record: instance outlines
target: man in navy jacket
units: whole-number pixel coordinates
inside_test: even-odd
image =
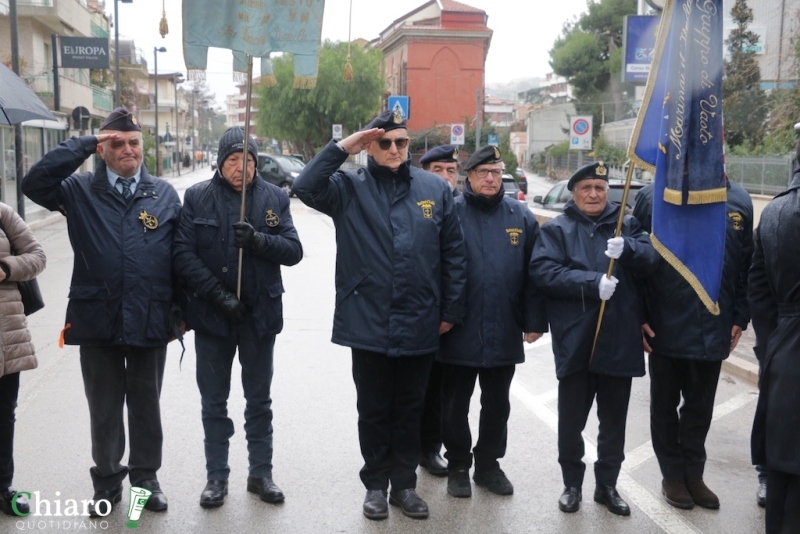
[[[371,520],[388,518],[387,491],[391,482],[390,504],[401,507],[403,514],[415,518],[427,518],[428,506],[416,493],[416,470],[420,457],[420,420],[427,381],[440,336],[463,317],[465,274],[463,238],[449,186],[435,175],[409,166],[407,125],[400,115],[388,111],[369,122],[366,128],[336,143],[331,141],[305,168],[294,184],[294,192],[307,205],[331,216],[336,227],[337,250],[336,269],[336,303],[332,342],[352,348],[353,375],[357,393],[359,439],[365,464],[360,474],[367,491],[362,513]],[[364,150],[369,154],[367,167],[356,171],[338,170],[348,156]]]
[[[98,136],[72,137],[50,152],[32,168],[23,181],[22,190],[33,202],[66,215],[69,235],[74,252],[73,272],[63,336],[65,344],[80,345],[80,361],[91,420],[92,455],[96,465],[90,469],[95,492],[89,512],[96,517],[98,501],[106,500],[109,508],[121,500],[122,482],[128,474],[132,485],[153,491],[145,506],[148,511],[166,511],[168,503],[155,475],[161,464],[162,434],[159,398],[163,377],[173,301],[172,272],[172,242],[180,211],[180,200],[172,185],[150,175],[142,164],[142,133],[136,117],[124,108],[116,108],[106,119]],[[125,446],[123,411],[127,402],[130,449],[128,467],[121,464]],[[103,158],[95,173],[76,173],[79,167],[96,152]]]

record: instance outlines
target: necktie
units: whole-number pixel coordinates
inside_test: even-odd
[[[135,181],[134,178],[125,179],[125,178],[120,177],[116,179],[116,183],[121,185],[122,189],[122,195],[125,200],[129,200],[133,195],[131,188],[132,183]]]

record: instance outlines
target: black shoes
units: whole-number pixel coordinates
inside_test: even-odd
[[[101,517],[110,514],[114,505],[120,502],[122,491],[122,485],[120,485],[112,490],[96,490],[92,498],[92,502],[88,505],[88,510],[90,517]],[[102,514],[98,512],[103,512]]]
[[[424,500],[417,495],[415,489],[405,489],[403,490],[392,490],[390,494],[389,501],[391,505],[400,507],[403,514],[410,518],[419,519],[426,519],[429,515],[428,507]]]
[[[616,490],[614,486],[597,485],[594,494],[594,502],[605,505],[609,511],[617,515],[626,516],[630,515],[630,509],[627,503],[621,498]]]
[[[500,468],[483,471],[476,470],[473,476],[475,483],[479,486],[485,487],[489,491],[498,495],[512,495],[514,491],[513,486],[504,473]]]
[[[448,474],[447,491],[448,494],[454,497],[461,498],[466,498],[471,497],[471,483],[470,483],[468,470],[464,469],[460,469]]]
[[[271,478],[267,477],[258,478],[256,477],[248,477],[247,482],[247,491],[253,493],[259,494],[262,501],[274,504],[283,502],[285,498],[284,494]]]
[[[662,482],[662,494],[667,502],[673,506],[682,509],[692,509],[695,503],[686,485],[682,480],[674,481],[669,481],[665,479]]]
[[[716,494],[707,487],[702,479],[698,480],[692,481],[687,481],[686,486],[688,491],[691,496],[694,503],[695,504],[701,507],[711,509],[718,509],[720,506],[720,502]]]
[[[144,508],[149,511],[158,512],[166,511],[168,507],[168,501],[161,489],[159,483],[155,478],[142,481],[139,485],[139,487],[146,489],[152,492],[145,505]]]
[[[224,503],[225,497],[228,493],[228,484],[227,480],[209,480],[201,494],[200,500],[199,502],[200,506],[207,509],[221,507]]]
[[[438,452],[427,452],[422,454],[420,465],[426,469],[432,476],[443,477],[448,475],[448,468],[447,463]]]
[[[7,515],[14,516],[18,516],[17,511],[21,517],[30,513],[30,506],[26,496],[21,493],[14,502],[14,498],[16,491],[10,488],[6,488],[4,489],[0,489],[0,510]],[[16,506],[16,512],[14,509]]]
[[[760,482],[756,495],[757,501],[758,506],[762,507],[766,507],[767,491],[767,482]]]
[[[562,512],[569,513],[578,512],[582,498],[582,493],[580,488],[576,487],[566,487],[559,499],[558,504],[559,508]]]
[[[373,520],[379,520],[386,519],[388,516],[387,492],[383,490],[368,490],[365,499],[363,506],[363,513],[366,518]]]

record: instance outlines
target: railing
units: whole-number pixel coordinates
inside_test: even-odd
[[[791,181],[793,168],[793,158],[789,156],[758,156],[742,157],[726,156],[728,178],[732,181],[741,185],[752,194],[774,195],[786,189]]]
[[[53,0],[18,0],[17,3],[20,6],[49,7],[53,7]]]
[[[95,86],[92,86],[93,96],[93,106],[98,109],[106,111],[111,111],[113,108],[113,95],[111,91],[106,89]]]
[[[93,20],[91,22],[91,32],[93,36],[103,38],[109,38],[109,31],[105,28]]]
[[[53,73],[43,73],[31,78],[27,78],[30,86],[35,93],[40,96],[53,96],[54,92],[53,79]]]

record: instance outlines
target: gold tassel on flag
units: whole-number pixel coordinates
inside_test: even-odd
[[[351,56],[350,52],[351,42],[352,16],[352,0],[350,0],[350,12],[349,16],[348,39],[348,52],[345,67],[344,65],[343,80],[346,82],[351,82],[353,79],[353,68],[351,64]]]
[[[159,31],[163,39],[167,35],[169,31],[165,8],[165,0],[162,0],[162,18],[159,25]]]

